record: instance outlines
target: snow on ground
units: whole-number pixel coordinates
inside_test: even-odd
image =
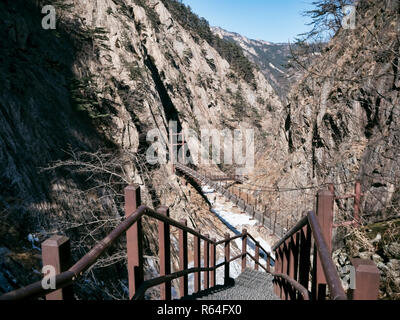
[[[219,201],[217,194],[214,189],[207,185],[203,185],[202,191],[212,205],[211,211],[233,232],[237,235],[241,233],[244,228],[248,228],[257,225],[257,221],[247,214],[245,213],[239,213],[233,212],[233,203]],[[230,277],[235,278],[241,274],[241,260],[237,260],[231,264],[230,271]],[[264,249],[275,259],[274,255],[271,251],[271,244],[261,237],[254,237]],[[218,268],[216,276],[218,285],[223,283],[224,272],[223,268]],[[248,253],[255,256],[255,243],[248,238]],[[238,248],[242,247],[242,239],[236,239],[235,242]],[[260,255],[263,256],[263,251],[260,249]],[[223,258],[217,262],[217,264],[223,261]],[[252,265],[254,261],[250,261],[250,265]],[[191,275],[192,279],[195,276]]]

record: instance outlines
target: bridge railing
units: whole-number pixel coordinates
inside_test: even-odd
[[[239,235],[231,237],[227,233],[222,241],[218,241],[200,233],[200,231],[188,227],[185,220],[178,222],[170,218],[168,207],[162,206],[155,211],[141,204],[140,187],[131,185],[125,189],[125,208],[126,218],[117,227],[71,267],[67,266],[70,260],[69,243],[68,238],[57,236],[50,239],[51,245],[42,247],[42,255],[43,263],[49,260],[56,270],[55,285],[54,289],[45,289],[40,281],[0,296],[0,300],[10,300],[33,299],[43,297],[53,300],[73,299],[72,285],[107,251],[107,249],[125,234],[127,242],[127,256],[129,291],[129,299],[142,299],[149,288],[160,285],[160,297],[164,300],[171,300],[171,281],[179,278],[179,294],[181,298],[188,294],[188,275],[194,273],[194,294],[202,290],[201,279],[203,278],[203,290],[216,286],[216,270],[221,267],[225,267],[224,278],[224,284],[230,283],[230,264],[237,259],[241,259],[243,272],[247,266],[246,258],[250,256],[255,262],[256,270],[259,266],[268,272],[274,260],[266,250],[245,230]],[[160,269],[158,277],[148,280],[144,280],[144,265],[142,220],[145,216],[156,219],[158,223],[158,237]],[[171,273],[171,245],[170,230],[171,226],[179,229],[179,271]],[[188,268],[188,234],[193,235],[194,251],[194,268]],[[231,257],[231,241],[242,238],[242,252],[235,257]],[[224,262],[216,264],[217,246],[224,246]],[[248,239],[254,241],[255,257],[251,256],[248,251]],[[265,259],[265,267],[260,261],[260,256]],[[203,258],[203,267],[200,265]],[[43,243],[49,243],[49,239]]]
[[[358,259],[353,261],[354,267],[354,279],[352,279],[354,287],[346,295],[336,267],[332,259],[332,238],[334,194],[331,189],[318,192],[317,201],[317,214],[311,211],[296,224],[272,249],[275,253],[276,262],[275,272],[281,274],[275,277],[275,293],[283,299],[293,300],[301,299],[300,293],[304,296],[303,292],[294,286],[293,281],[307,290],[311,299],[316,300],[323,300],[329,297],[334,300],[346,300],[347,298],[361,300],[374,300],[378,298],[379,288],[379,271],[371,261]]]

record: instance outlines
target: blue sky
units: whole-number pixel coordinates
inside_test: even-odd
[[[258,39],[273,42],[284,42],[293,41],[297,35],[311,29],[305,24],[310,21],[300,13],[306,10],[312,8],[311,4],[312,0],[183,0],[182,2],[191,7],[193,12],[207,19],[211,26],[219,26],[227,30],[239,33],[251,39]]]

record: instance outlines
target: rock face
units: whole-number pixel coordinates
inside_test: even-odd
[[[362,216],[367,222],[384,219],[399,214],[399,181],[400,172],[399,159],[400,149],[399,100],[400,80],[398,71],[399,63],[399,25],[398,2],[388,1],[379,2],[366,0],[358,2],[357,11],[357,27],[353,30],[340,29],[302,78],[291,90],[287,107],[280,121],[280,135],[276,138],[275,153],[266,153],[259,165],[260,170],[269,170],[269,174],[251,179],[255,183],[282,188],[315,186],[313,193],[320,187],[327,183],[335,183],[338,194],[346,194],[354,192],[354,180],[361,180],[364,195],[362,201]],[[351,215],[351,204],[346,209]],[[313,202],[309,201],[309,209],[313,207]],[[294,208],[288,208],[287,215]]]
[[[265,41],[251,39],[236,33],[227,31],[218,27],[213,27],[212,29],[214,33],[222,39],[233,42],[240,46],[247,57],[259,67],[261,71],[280,97],[281,101],[285,102],[290,88],[289,72],[288,67],[291,59],[290,48],[289,44],[285,44],[273,43]]]
[[[73,239],[74,259],[80,257],[124,216],[121,194],[126,183],[137,183],[141,185],[143,202],[153,207],[163,204],[171,207],[171,216],[176,219],[187,218],[191,227],[203,226],[210,236],[218,238],[223,236],[225,229],[209,219],[207,204],[191,185],[186,185],[180,177],[169,176],[166,165],[151,165],[144,160],[150,143],[146,139],[147,132],[152,129],[158,130],[166,147],[169,120],[177,121],[179,128],[190,128],[197,132],[209,128],[219,129],[256,128],[256,150],[259,154],[265,151],[263,137],[273,135],[277,128],[276,117],[283,110],[279,98],[260,72],[227,61],[197,29],[181,25],[178,19],[180,10],[190,17],[190,12],[177,1],[107,0],[79,1],[58,1],[56,7],[57,28],[53,30],[42,30],[41,22],[44,16],[40,14],[44,1],[6,1],[0,3],[0,18],[3,25],[0,30],[0,162],[2,170],[0,174],[0,244],[6,256],[9,249],[26,254],[36,261],[36,268],[40,268],[36,249],[31,249],[26,235],[33,233],[42,240],[55,233],[65,233]],[[107,290],[99,290],[91,279],[78,286],[77,296],[94,298],[125,297],[122,289],[127,282],[114,281],[116,272],[121,274],[121,263],[108,268],[110,260],[124,262],[124,257],[116,250],[98,264],[104,268],[96,276],[97,281],[103,281]],[[155,224],[146,224],[145,246],[149,257],[146,267],[149,272],[156,272],[152,256],[157,250]],[[1,280],[14,268],[3,258]],[[13,273],[16,282],[14,286],[26,285],[30,280]],[[9,290],[9,286],[1,285],[0,292]],[[16,258],[19,264],[30,266],[24,263],[22,258]]]

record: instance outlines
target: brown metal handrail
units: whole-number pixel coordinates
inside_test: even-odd
[[[168,275],[155,278],[144,281],[133,298],[132,300],[138,300],[142,299],[144,295],[147,290],[153,287],[172,280],[194,273],[199,272],[214,271],[221,267],[238,259],[244,257],[242,256],[246,254],[240,254],[235,257],[225,262],[225,261],[220,263],[214,267],[210,267],[206,268],[207,267],[192,268],[175,272]]]
[[[278,248],[286,241],[290,238],[296,233],[302,229],[308,222],[308,216],[305,216],[293,227],[286,233],[284,237],[279,240],[271,249],[273,251],[274,251]]]
[[[274,277],[283,279],[292,285],[302,296],[304,300],[310,300],[309,293],[307,289],[296,281],[288,276],[288,275],[280,273],[273,273],[273,275]]]
[[[224,239],[217,242],[210,239],[204,236],[200,233],[168,217],[157,212],[146,206],[140,206],[136,211],[129,215],[114,230],[98,243],[86,254],[68,270],[57,275],[55,279],[55,289],[43,289],[41,280],[22,288],[12,291],[0,296],[0,300],[10,300],[33,299],[43,296],[70,285],[78,279],[87,270],[94,264],[101,255],[136,223],[141,218],[145,215],[156,219],[191,234],[196,237],[205,241],[211,245],[215,246],[228,243],[243,236],[239,235]],[[189,274],[204,271],[213,271],[246,255],[246,252],[212,267],[206,268],[193,268],[177,272],[153,279],[145,281],[139,286],[137,297],[141,297],[145,292],[149,288]],[[272,259],[266,250],[262,248],[269,258]],[[254,238],[246,233],[247,236]]]
[[[318,255],[321,262],[326,281],[330,291],[330,294],[333,300],[347,300],[347,298],[343,288],[338,274],[322,232],[320,225],[314,212],[311,211],[304,217],[277,243],[272,247],[272,251],[278,250],[281,246],[285,246],[287,242],[292,239],[297,233],[302,231],[308,225],[311,227],[312,235],[314,239]],[[298,285],[303,288],[305,287],[290,277],[286,274],[279,274],[279,276],[285,275],[284,279],[288,281],[297,289]]]
[[[235,202],[241,208],[253,216],[253,220],[255,218],[264,226],[268,226],[265,224],[267,219],[269,222],[269,226],[272,232],[279,237],[284,236],[284,227],[276,220],[276,215],[273,222],[271,217],[266,217],[265,212],[260,212],[252,205],[248,203],[243,199],[239,197],[223,187],[217,185],[207,177],[203,175],[198,173],[194,170],[178,162],[175,164],[176,168],[185,174],[193,178],[199,182],[205,182],[216,189],[218,191],[229,200]]]
[[[333,300],[347,300],[347,297],[342,286],[341,281],[339,277],[331,255],[324,238],[319,224],[316,216],[314,212],[308,212],[308,218],[314,238],[320,259],[327,281],[328,287],[329,285],[330,294]]]
[[[39,297],[65,287],[72,283],[96,262],[97,259],[117,240],[134,224],[144,215],[149,216],[183,230],[208,242],[211,244],[216,244],[215,242],[205,237],[198,232],[166,216],[160,214],[145,206],[140,206],[135,212],[130,215],[122,222],[108,235],[98,243],[84,256],[67,271],[56,276],[56,289],[43,289],[41,281],[38,281],[25,287],[15,290],[0,296],[0,300],[13,300]]]

